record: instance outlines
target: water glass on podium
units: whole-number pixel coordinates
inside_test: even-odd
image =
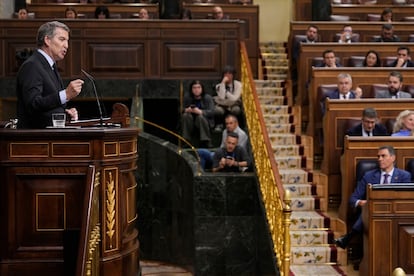
[[[52,121],[53,127],[58,128],[63,128],[65,127],[66,115],[65,113],[55,113],[53,114],[52,115]]]

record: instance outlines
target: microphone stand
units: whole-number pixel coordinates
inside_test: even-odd
[[[95,96],[97,103],[98,108],[100,117],[100,126],[103,127],[103,115],[100,101],[98,96],[96,87],[94,79],[90,74],[85,71],[86,70],[81,69],[82,73],[91,81],[93,88]]]

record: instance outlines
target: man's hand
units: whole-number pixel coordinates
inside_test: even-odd
[[[362,98],[363,93],[362,89],[358,86],[357,86],[354,92],[355,93],[355,97],[358,99]]]
[[[398,58],[397,62],[396,67],[402,67],[406,61],[406,60],[402,58]]]
[[[367,200],[359,200],[358,202],[358,206],[364,206],[367,202]]]
[[[84,81],[80,79],[77,79],[70,82],[66,89],[66,97],[68,101],[78,96],[80,93],[82,89],[82,84],[83,86]]]
[[[78,110],[77,112],[76,108],[69,108],[71,109],[66,109],[65,111],[71,118],[71,120],[76,121],[78,120]]]

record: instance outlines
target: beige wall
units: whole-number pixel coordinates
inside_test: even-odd
[[[272,41],[283,42],[287,41],[289,32],[289,23],[292,17],[293,0],[253,0],[253,3],[260,6],[259,11],[260,9],[259,24],[260,24],[259,31],[259,36],[260,42]]]

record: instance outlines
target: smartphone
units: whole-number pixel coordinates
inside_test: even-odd
[[[191,103],[190,108],[195,108],[196,107],[193,103],[192,105]]]

